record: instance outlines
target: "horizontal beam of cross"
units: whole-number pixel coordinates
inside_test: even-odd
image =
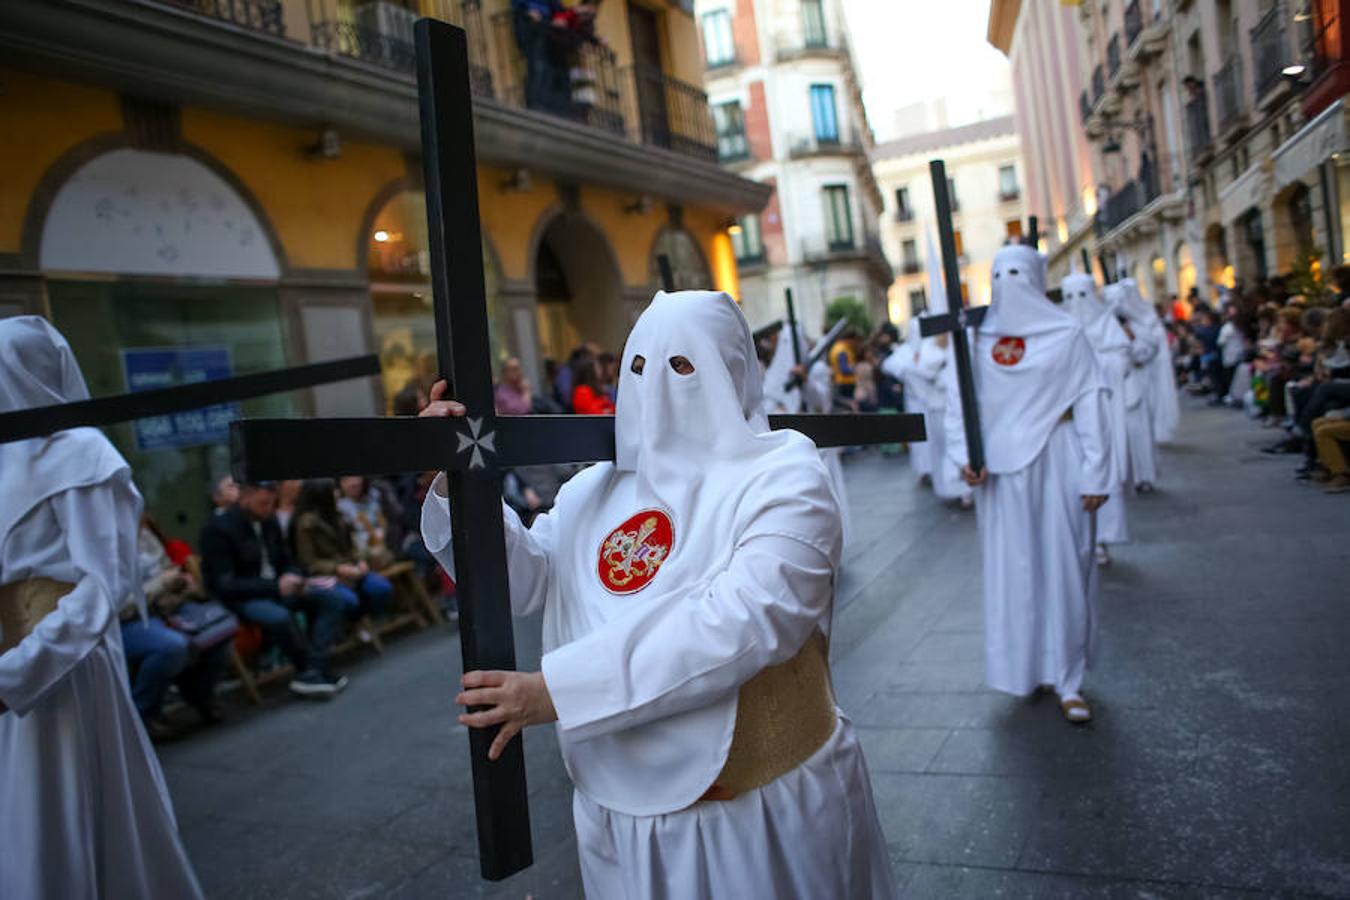
[[[379,356],[371,354],[265,372],[129,393],[53,406],[29,408],[0,415],[0,443],[44,437],[64,429],[89,426],[95,427],[182,412],[325,384],[375,375],[381,371]]]
[[[614,458],[614,420],[612,416],[498,416],[478,434],[472,419],[396,417],[361,419],[248,419],[231,424],[231,446],[235,478],[246,481],[389,474],[446,469],[448,461],[459,471],[475,468],[475,452],[492,454],[491,467],[509,468],[534,465],[596,462]],[[771,428],[799,430],[821,447],[922,441],[926,438],[922,416],[877,414],[827,415],[770,415]]]
[[[940,334],[954,332],[960,327],[959,314],[951,313],[941,313],[919,317],[921,337],[932,337]],[[978,328],[988,310],[988,306],[964,308],[965,327]]]

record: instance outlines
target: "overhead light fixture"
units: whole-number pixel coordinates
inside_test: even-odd
[[[739,235],[742,233],[743,229],[739,223],[734,222],[727,227],[727,233],[733,236]]]
[[[1305,73],[1307,68],[1304,64],[1296,63],[1287,66],[1283,68],[1281,73],[1284,77],[1297,79],[1302,77]]]
[[[383,243],[390,240],[390,236],[389,232],[383,229],[381,229],[374,232],[373,238],[376,242]]]

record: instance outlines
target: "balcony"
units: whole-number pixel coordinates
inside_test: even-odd
[[[378,0],[356,3],[339,0],[87,0],[55,3],[44,0],[5,0],[0,5],[0,55],[153,101],[218,109],[317,130],[327,127],[417,153],[421,143],[411,38],[412,15],[402,5]],[[620,67],[608,47],[587,41],[574,48],[567,66],[527,87],[527,68],[510,20],[488,16],[480,0],[420,0],[418,9],[466,29],[478,157],[486,165],[529,168],[542,176],[603,185],[736,213],[761,206],[770,190],[716,167],[717,141],[704,92],[660,72]]]
[[[1124,16],[1126,47],[1132,50],[1143,31],[1143,20],[1139,0],[1130,0],[1125,9]]]
[[[906,258],[901,265],[901,273],[907,275],[912,275],[920,273],[922,269],[920,262],[916,259],[910,259]]]
[[[895,222],[900,223],[908,223],[914,221],[915,216],[913,210],[905,208],[903,209],[897,209],[894,215]]]
[[[1091,77],[1092,104],[1094,108],[1101,102],[1105,92],[1105,74],[1102,65],[1099,64],[1094,67]]]
[[[847,129],[839,129],[832,135],[813,132],[793,133],[788,136],[789,155],[791,159],[800,159],[824,156],[847,156],[865,158],[865,151],[858,135]]]
[[[807,58],[842,58],[845,54],[845,49],[839,42],[828,38],[824,33],[813,32],[801,34],[783,33],[776,34],[774,39],[775,57],[777,61],[782,62]]]
[[[1088,92],[1085,90],[1080,93],[1079,100],[1079,105],[1080,119],[1083,124],[1086,124],[1093,114],[1093,108],[1088,96]]]
[[[1119,72],[1121,65],[1121,51],[1119,34],[1113,34],[1110,38],[1107,44],[1107,59],[1108,77],[1113,77]]]
[[[1212,139],[1209,120],[1207,95],[1203,87],[1194,91],[1193,97],[1184,104],[1185,135],[1192,163],[1206,155],[1212,148]]]
[[[862,262],[869,268],[880,283],[889,284],[895,275],[886,257],[879,236],[865,232],[860,241],[853,235],[837,240],[821,238],[803,244],[803,259],[807,264],[822,265],[833,263]]]
[[[716,134],[717,156],[719,164],[728,164],[744,162],[751,159],[747,135],[744,130]]]
[[[1138,178],[1129,182],[1105,201],[1094,218],[1094,231],[1098,238],[1102,238],[1137,214],[1158,196],[1156,179],[1150,170],[1141,169]]]
[[[1221,135],[1240,123],[1244,115],[1243,92],[1240,57],[1234,52],[1213,77],[1216,103],[1215,107],[1218,130]]]
[[[1287,55],[1282,4],[1276,3],[1250,32],[1254,70],[1255,98],[1261,98],[1280,84],[1282,71],[1287,64]]]
[[[1009,190],[1001,189],[998,194],[998,202],[1003,203],[1008,203],[1018,201],[1021,196],[1019,188],[1013,188]]]
[[[163,2],[218,19],[227,23],[279,37],[285,36],[284,18],[281,0],[160,0]]]

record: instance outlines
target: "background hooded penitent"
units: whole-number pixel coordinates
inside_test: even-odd
[[[101,432],[93,428],[75,428],[46,437],[0,444],[0,543],[33,508],[61,491],[104,483],[120,471],[128,471],[128,465]],[[0,320],[0,413],[89,399],[88,389],[70,347],[62,335],[42,317],[24,316]]]
[[[1088,342],[1076,319],[1052,303],[1044,294],[1044,269],[1039,253],[1029,246],[1013,245],[1002,248],[994,258],[991,308],[980,325],[972,350],[988,469],[993,474],[1015,473],[1031,463],[1044,447],[1052,430],[1078,399],[1092,390],[1106,390]],[[1023,353],[1014,365],[1004,365],[994,360],[993,349],[1004,337],[1022,340]]]

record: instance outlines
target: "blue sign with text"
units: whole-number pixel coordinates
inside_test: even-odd
[[[122,353],[128,391],[134,392],[231,377],[232,370],[229,348],[212,347],[127,349]],[[228,440],[230,422],[240,416],[238,403],[226,403],[189,411],[137,420],[134,424],[137,446],[142,450],[181,448],[220,443]]]

